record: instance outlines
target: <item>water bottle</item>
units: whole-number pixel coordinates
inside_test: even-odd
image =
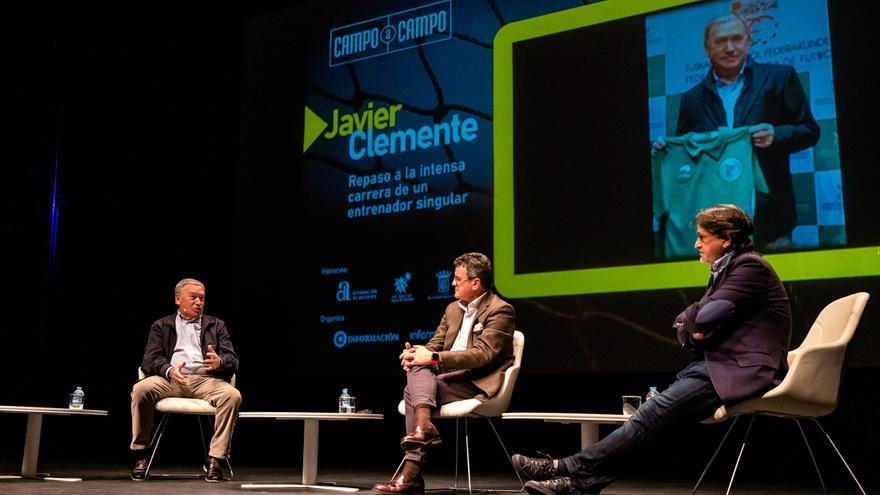
[[[650,386],[648,391],[646,395],[646,402],[651,399],[659,395],[659,393],[656,386]]]
[[[77,386],[76,389],[70,397],[69,409],[83,409],[84,405],[84,392],[81,386]]]
[[[348,388],[343,388],[338,400],[338,412],[341,413],[350,414],[355,412],[355,397],[351,396],[348,392]]]

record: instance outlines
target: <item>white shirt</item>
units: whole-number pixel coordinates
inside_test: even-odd
[[[466,307],[459,302],[459,306],[465,311],[461,326],[458,334],[450,350],[451,351],[459,351],[467,349],[478,306],[480,302],[488,292],[488,290],[471,302]]]

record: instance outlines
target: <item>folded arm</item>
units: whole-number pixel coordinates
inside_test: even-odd
[[[691,305],[676,317],[674,325],[679,342],[685,347],[697,346],[703,341],[727,337],[723,333],[724,323],[736,316],[751,311],[766,299],[768,272],[766,267],[755,257],[749,256],[743,260],[734,260],[736,265],[726,267],[730,271],[720,283],[719,287],[709,296],[698,302]]]

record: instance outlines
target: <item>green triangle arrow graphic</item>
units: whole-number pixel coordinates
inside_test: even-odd
[[[304,153],[321,134],[328,124],[318,115],[306,106],[305,109],[305,121],[304,132],[303,151]]]

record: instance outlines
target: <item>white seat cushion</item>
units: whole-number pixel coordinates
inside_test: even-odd
[[[160,400],[156,405],[156,410],[165,413],[191,414],[212,415],[216,413],[215,409],[211,404],[204,400],[199,399],[171,397]]]
[[[432,416],[437,417],[461,417],[469,415],[478,407],[483,403],[479,400],[475,399],[467,399],[456,401],[441,406],[439,410],[439,415],[436,411]]]

